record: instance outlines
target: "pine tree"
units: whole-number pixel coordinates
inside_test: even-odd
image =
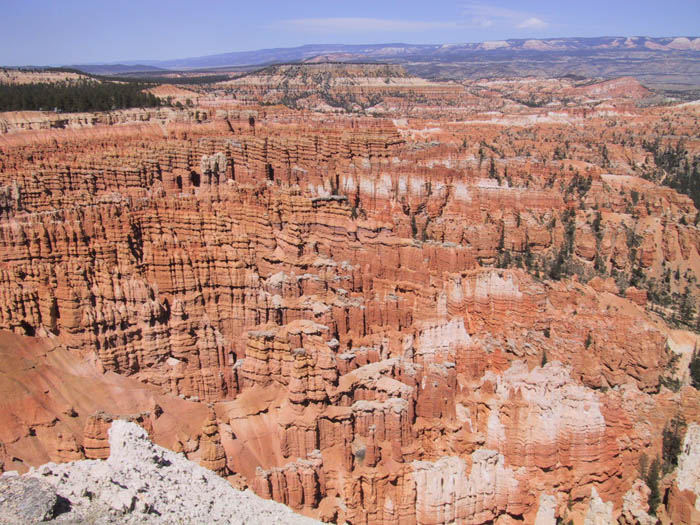
[[[656,516],[656,509],[660,501],[659,479],[660,475],[660,462],[657,456],[651,464],[646,474],[645,481],[650,490],[648,498],[649,510],[650,514]]]
[[[700,391],[700,354],[698,351],[697,347],[696,347],[692,356],[689,367],[690,371],[690,381],[692,386]]]
[[[686,425],[685,421],[682,416],[675,416],[665,427],[662,436],[662,446],[663,468],[664,472],[671,472],[677,465],[682,443],[682,438]]]
[[[679,306],[679,314],[681,321],[687,324],[690,324],[695,316],[695,303],[689,288],[687,285],[681,299],[681,302]],[[680,276],[679,274],[677,280]]]

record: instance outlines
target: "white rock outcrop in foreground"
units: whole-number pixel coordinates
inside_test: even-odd
[[[681,491],[688,490],[692,492],[697,496],[695,504],[695,508],[700,511],[700,425],[693,423],[687,429],[680,455],[678,461],[677,484]]]
[[[145,430],[133,423],[116,420],[109,431],[111,454],[108,460],[86,460],[62,464],[49,463],[25,475],[41,479],[56,487],[57,494],[71,502],[71,511],[59,515],[55,520],[62,522],[116,523],[133,524],[137,523],[240,524],[309,524],[318,522],[296,514],[281,504],[262,499],[251,492],[236,490],[225,480],[212,472],[189,461],[180,455],[151,443]]]

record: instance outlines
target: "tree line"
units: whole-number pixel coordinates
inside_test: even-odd
[[[47,111],[76,112],[105,111],[135,107],[158,107],[164,103],[153,94],[143,91],[153,85],[137,82],[124,83],[110,82],[100,82],[92,80],[78,80],[76,81],[46,82],[22,84],[0,84],[0,111],[42,110]]]

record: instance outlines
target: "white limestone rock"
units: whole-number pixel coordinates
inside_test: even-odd
[[[97,524],[161,524],[170,523],[207,524],[309,524],[318,522],[299,515],[281,504],[263,499],[249,491],[237,491],[223,478],[173,452],[151,443],[145,430],[133,423],[118,420],[113,422],[109,432],[111,453],[107,460],[86,460],[62,464],[49,463],[30,472],[26,476],[40,479],[54,486],[57,494],[70,502],[70,510],[56,516],[55,522],[85,522]]]
[[[700,425],[692,422],[688,427],[685,436],[681,452],[678,459],[677,482],[678,488],[682,491],[688,490],[692,492],[697,496],[695,504],[696,510],[700,511]]]
[[[594,487],[591,491],[591,496],[588,510],[585,517],[584,525],[610,525],[614,523],[613,516],[613,502],[604,503]]]

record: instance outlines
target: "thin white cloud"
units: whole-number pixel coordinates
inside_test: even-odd
[[[336,18],[306,18],[283,20],[275,24],[281,27],[318,33],[350,33],[373,32],[417,32],[441,29],[453,29],[459,26],[456,22],[443,22],[419,21],[396,19],[387,19],[352,17],[340,17]]]
[[[472,24],[482,28],[487,28],[493,26],[494,23],[492,19],[486,18],[473,18],[472,20]]]
[[[524,15],[522,12],[506,8],[503,8],[486,4],[478,3],[469,3],[462,5],[466,14],[476,17],[503,19],[516,19]]]
[[[549,25],[538,17],[530,17],[525,20],[516,26],[519,28],[524,29],[530,28],[535,29],[541,29],[545,28]]]
[[[462,6],[464,14],[473,26],[482,27],[489,27],[494,25],[505,26],[521,29],[545,29],[549,24],[543,18],[527,12],[480,3],[467,3]]]

